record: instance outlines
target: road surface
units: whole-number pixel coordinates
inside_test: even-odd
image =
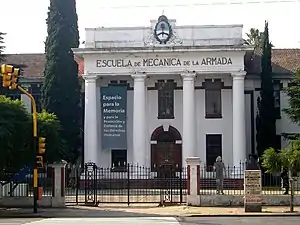
[[[40,219],[0,219],[0,225],[59,225],[116,225],[114,224],[123,225],[141,225],[139,224],[148,225],[283,225],[298,225],[300,217],[205,217],[187,217],[183,218],[165,217],[120,217],[94,218],[88,217],[90,218],[62,218]]]

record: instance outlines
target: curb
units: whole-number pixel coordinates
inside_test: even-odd
[[[258,213],[252,214],[195,214],[183,216],[184,217],[300,217],[300,213],[296,212],[297,213],[277,213],[271,214],[273,213],[268,213],[256,214]]]

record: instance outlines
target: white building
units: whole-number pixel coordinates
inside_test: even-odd
[[[220,154],[226,164],[237,165],[255,150],[255,126],[256,100],[259,95],[260,83],[259,75],[246,73],[245,55],[253,50],[245,45],[242,37],[243,25],[176,26],[176,20],[169,20],[164,16],[160,16],[158,20],[152,20],[148,26],[142,27],[86,28],[85,48],[74,49],[75,53],[84,57],[85,100],[84,157],[85,162],[91,161],[103,167],[122,166],[126,161],[153,168],[164,164],[183,165],[188,156],[199,156],[204,163],[211,165]],[[280,89],[287,86],[291,75],[275,75],[275,87],[276,107],[278,108],[277,133],[299,131],[298,127],[290,122],[279,110],[287,106],[286,96]]]

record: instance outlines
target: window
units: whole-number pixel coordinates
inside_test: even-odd
[[[29,88],[29,92],[34,98],[36,102],[37,112],[41,112],[41,85],[39,84],[31,84],[31,86]]]
[[[280,81],[277,81],[277,80],[273,82],[274,96],[274,104],[276,117],[278,120],[281,116],[280,98],[280,92],[281,86]]]
[[[206,159],[207,171],[211,171],[213,170],[213,166],[217,157],[220,156],[222,157],[222,135],[220,134],[207,134],[206,137]]]
[[[163,80],[159,80],[157,84],[158,92],[158,119],[174,119],[174,92],[175,84],[173,80],[167,80],[167,82],[166,82]]]
[[[211,80],[206,80],[204,85],[205,89],[205,100],[206,118],[222,118],[222,107],[221,98],[222,82],[219,80],[215,80],[214,82]]]
[[[127,150],[111,150],[111,171],[114,172],[126,172],[127,170]]]
[[[21,100],[21,93],[17,90],[9,90],[8,88],[8,91],[5,95],[5,96],[10,98],[12,100]]]
[[[120,82],[118,83],[123,84],[127,84],[127,80],[120,80]]]

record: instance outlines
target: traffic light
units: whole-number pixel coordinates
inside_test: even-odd
[[[20,74],[20,70],[19,68],[15,68],[11,65],[9,65],[3,64],[1,67],[1,72],[3,79],[2,87],[8,87],[12,90],[17,88],[17,84],[18,78]]]
[[[42,137],[39,137],[38,142],[38,150],[37,154],[36,159],[37,168],[43,168],[44,166],[43,155],[45,154],[46,148],[46,142],[45,144],[46,138]]]
[[[36,167],[39,168],[43,168],[44,167],[43,156],[39,156],[41,155],[37,156],[36,157]]]
[[[12,65],[3,64],[1,67],[1,73],[4,74],[12,73],[14,68]]]
[[[42,155],[45,154],[46,148],[46,142],[45,144],[46,138],[43,137],[39,137],[38,144],[38,154]]]
[[[13,89],[12,90],[17,88],[18,76],[19,78],[20,73],[20,69],[18,68],[14,68],[13,72],[11,74],[11,84],[9,88],[9,89]]]

